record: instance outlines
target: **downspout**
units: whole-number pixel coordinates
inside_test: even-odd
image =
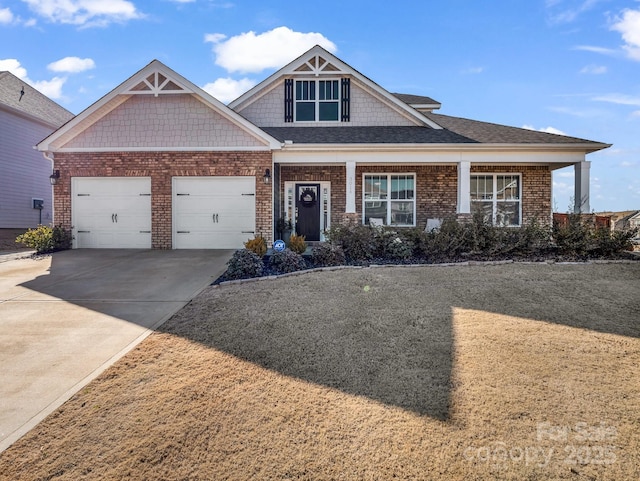
[[[51,210],[51,217],[52,215],[51,222],[52,226],[56,225],[55,224],[55,209],[54,194],[55,186],[51,184],[51,203],[52,201]],[[51,172],[54,173],[54,160],[53,153],[46,151],[42,151],[43,157],[51,162]],[[51,158],[49,155],[47,154],[51,154]]]

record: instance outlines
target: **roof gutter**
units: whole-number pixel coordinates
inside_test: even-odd
[[[404,152],[411,151],[483,151],[495,151],[499,152],[518,151],[538,151],[542,150],[566,152],[571,151],[590,153],[609,148],[613,144],[591,143],[557,144],[520,144],[486,143],[427,144],[407,143],[402,144],[378,143],[342,144],[305,144],[286,141],[282,145],[282,151],[343,151],[347,152],[358,151],[400,151]]]

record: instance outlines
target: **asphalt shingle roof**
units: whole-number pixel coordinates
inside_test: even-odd
[[[61,126],[72,118],[73,114],[6,70],[0,73],[0,105],[5,105],[25,113],[55,127]],[[20,91],[24,89],[24,95],[20,98]]]
[[[439,144],[462,143],[477,143],[477,141],[463,136],[446,129],[434,129],[429,127],[411,126],[383,126],[363,127],[338,126],[340,127],[262,127],[262,129],[275,138],[282,142],[290,140],[295,144]]]
[[[394,96],[403,102],[410,105],[423,105],[430,104],[428,105],[435,104],[439,105],[441,103],[429,97],[409,94],[396,93],[392,93],[393,97]]]
[[[480,143],[507,144],[592,144],[596,147],[602,148],[603,144],[598,142],[572,137],[508,126],[432,113],[423,113],[424,116],[435,122],[443,128]]]

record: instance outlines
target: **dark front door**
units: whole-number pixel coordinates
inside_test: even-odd
[[[295,193],[296,191],[296,210],[297,214],[295,231],[297,235],[304,235],[307,241],[320,241],[320,184],[296,184]]]

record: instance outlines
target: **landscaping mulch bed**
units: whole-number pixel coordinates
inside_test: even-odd
[[[528,479],[607,480],[640,479],[640,264],[587,264],[573,265],[511,263],[488,265],[363,268],[311,273],[270,280],[210,287],[147,339],[0,456],[0,480],[247,480]]]

